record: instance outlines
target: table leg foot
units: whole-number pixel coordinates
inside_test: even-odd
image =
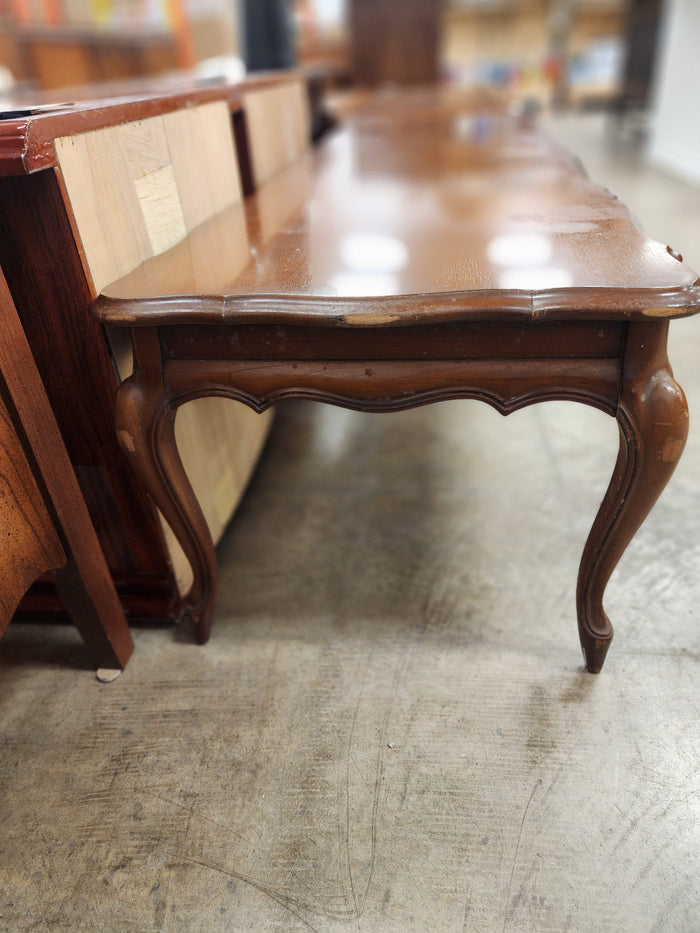
[[[201,645],[205,644],[210,638],[213,618],[213,597],[207,601],[205,611],[197,613],[189,609],[189,616],[193,634],[196,642]]]
[[[613,634],[612,626],[608,622],[609,628],[609,634],[606,636],[594,636],[587,630],[583,628],[580,629],[580,640],[586,669],[591,673],[597,674],[602,670],[608,650],[612,642]]]
[[[674,380],[666,353],[667,321],[630,325],[624,365],[623,388],[617,414],[620,436],[620,446],[614,473],[585,546],[579,573],[577,603],[580,639],[588,670],[596,674],[602,668],[613,634],[612,626],[603,608],[603,596],[608,580],[630,541],[648,514],[673,472],[684,448],[688,429],[688,408],[682,389]]]

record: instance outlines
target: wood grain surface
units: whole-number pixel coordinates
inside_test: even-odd
[[[274,86],[244,90],[242,97],[247,129],[253,179],[256,187],[261,186],[285,166],[294,163],[310,146],[310,114],[304,80],[298,79]]]
[[[160,591],[158,612],[169,615],[171,598],[164,594],[170,573],[162,548],[153,547],[153,542],[162,541],[160,526],[150,503],[124,461],[114,435],[112,414],[118,378],[104,331],[84,314],[93,294],[87,282],[58,180],[52,170],[25,177],[3,179],[0,185],[0,254],[5,275],[61,432],[110,567],[120,569],[123,583],[138,570],[148,579],[154,594]],[[131,507],[121,515],[116,502],[128,501]],[[76,398],[80,400],[80,420],[76,419]],[[52,244],[50,249],[37,249],[37,244]],[[67,370],[74,378],[66,379]]]
[[[636,227],[625,205],[583,175],[572,157],[541,134],[499,115],[485,117],[490,127],[485,141],[475,136],[473,114],[449,119],[386,125],[357,119],[314,153],[286,168],[246,201],[249,259],[243,271],[233,265],[227,287],[211,292],[211,303],[198,302],[197,315],[245,320],[279,317],[288,307],[293,318],[322,316],[328,323],[402,323],[433,312],[437,318],[512,314],[526,318],[608,316],[622,319],[682,316],[698,309],[700,296],[696,273]],[[126,300],[101,305],[104,319],[126,321],[138,297],[201,295],[201,282],[189,278],[191,250],[211,251],[221,228],[219,221],[197,229],[189,241],[141,267],[132,277],[104,290],[107,296]],[[187,302],[166,301],[138,310],[138,320],[144,323],[173,309],[173,321],[186,319]],[[240,221],[235,207],[228,221],[233,232]],[[227,276],[224,256],[217,283]]]
[[[68,610],[100,668],[123,669],[133,650],[133,642],[83,498],[5,280],[0,271],[0,478],[0,533],[2,537],[2,579],[0,587],[0,635],[4,631],[25,590],[38,575],[50,569]]]
[[[43,573],[61,566],[65,563],[66,557],[51,517],[35,479],[32,467],[23,448],[14,423],[0,394],[0,534],[2,538],[2,555],[0,595],[0,635],[4,633],[22,597],[33,581]],[[6,390],[4,381],[0,386],[4,395]]]

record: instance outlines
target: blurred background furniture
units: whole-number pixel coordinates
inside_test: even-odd
[[[611,103],[619,89],[625,42],[634,46],[635,67],[638,72],[641,28],[652,42],[660,30],[646,13],[658,0],[459,0],[206,0],[165,0],[157,5],[141,0],[9,0],[0,18],[0,64],[7,66],[17,82],[39,88],[75,86],[87,81],[120,79],[202,66],[210,76],[217,62],[223,70],[226,56],[246,61],[249,71],[298,65],[305,68],[325,67],[345,82],[351,76],[362,85],[426,83],[445,78],[462,82],[493,82],[546,104],[554,97],[562,104],[602,106]]]
[[[291,14],[291,7],[286,0],[244,0],[245,42],[245,59],[248,69],[253,71],[291,68],[295,62],[294,43]]]
[[[63,600],[99,668],[122,669],[133,651],[133,642],[66,451],[3,275],[0,271],[0,537],[0,636],[4,633],[21,598],[35,578],[50,570]]]
[[[178,63],[175,43],[172,34],[159,29],[101,30],[74,27],[57,29],[45,26],[32,26],[15,30],[14,37],[23,72],[30,75],[39,87],[46,90],[77,85],[86,85],[106,81],[115,81],[139,75],[146,76],[157,74],[176,68]]]
[[[350,9],[351,57],[353,79],[360,85],[379,85],[387,83],[410,84],[430,84],[438,80],[441,30],[441,17],[444,5],[443,0],[351,0]]]
[[[625,59],[621,77],[621,97],[626,106],[646,106],[649,102],[657,56],[662,13],[661,0],[628,0],[625,28]]]

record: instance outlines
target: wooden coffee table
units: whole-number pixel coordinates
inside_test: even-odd
[[[617,198],[588,180],[572,157],[522,120],[431,94],[391,106],[379,98],[358,108],[320,149],[277,175],[253,196],[195,230],[187,239],[104,291],[92,307],[100,322],[132,328],[135,374],[120,386],[116,428],[125,451],[185,550],[195,575],[187,601],[198,640],[210,636],[217,564],[211,538],[180,462],[172,430],[179,405],[207,395],[231,397],[261,411],[285,398],[311,399],[366,411],[392,411],[453,398],[482,399],[504,415],[535,402],[565,399],[592,405],[618,419],[621,445],[611,481],[586,543],[579,572],[577,602],[580,637],[588,670],[600,671],[613,634],[603,606],[604,590],[615,565],[670,477],[684,448],[688,425],[687,403],[671,371],[665,349],[669,320],[700,311],[700,288],[695,274],[670,249],[644,236]]]

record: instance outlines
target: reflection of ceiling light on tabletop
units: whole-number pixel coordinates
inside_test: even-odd
[[[573,284],[568,270],[549,265],[553,252],[551,240],[544,236],[537,234],[516,233],[500,235],[491,240],[487,248],[487,254],[491,263],[502,268],[498,274],[498,286],[505,289],[520,289],[532,291],[556,288],[564,288]]]
[[[387,273],[397,271],[406,264],[408,257],[406,246],[399,240],[393,237],[381,234],[362,233],[347,236],[342,240],[340,250],[342,260],[348,268],[358,272],[375,273]]]
[[[500,288],[534,291],[568,287],[572,285],[571,275],[565,269],[547,266],[542,266],[533,268],[519,268],[504,270],[498,277],[498,284]]]
[[[534,234],[505,234],[496,237],[488,243],[487,253],[489,260],[496,265],[518,267],[544,264],[550,260],[552,255],[552,245],[550,240],[542,235]]]
[[[377,297],[397,294],[398,288],[398,277],[391,273],[382,273],[349,272],[336,275],[331,279],[330,284],[335,293],[342,296],[355,297]]]

